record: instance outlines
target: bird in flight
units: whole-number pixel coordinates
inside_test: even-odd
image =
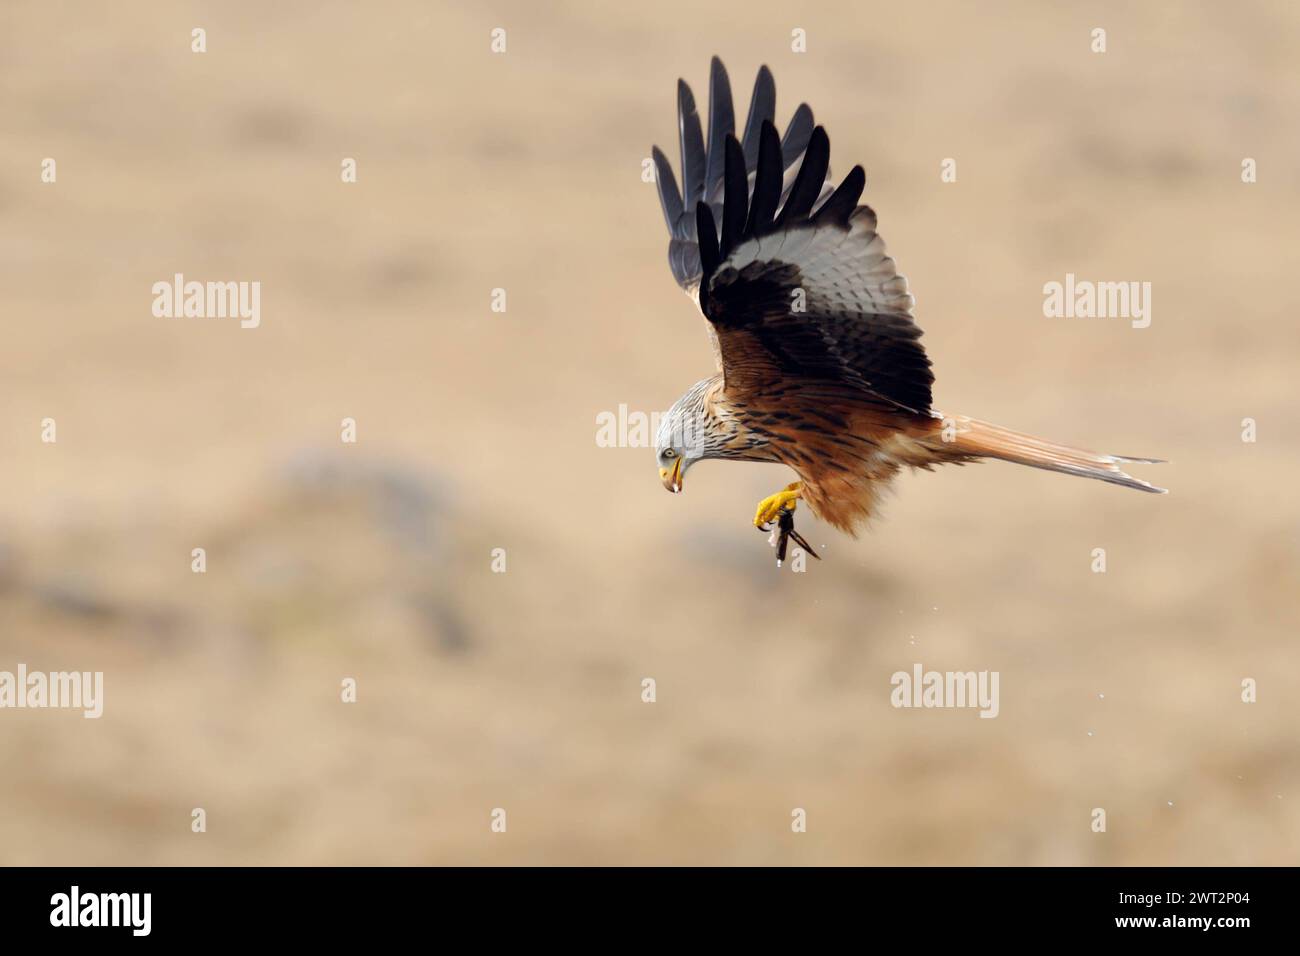
[[[652,152],[659,195],[670,235],[668,257],[673,276],[705,316],[718,372],[692,385],[661,420],[656,439],[659,476],[669,491],[681,492],[687,471],[701,459],[778,462],[790,467],[800,479],[759,502],[753,524],[779,541],[778,564],[790,535],[812,555],[817,555],[792,529],[796,502],[802,500],[816,517],[855,537],[900,467],[930,470],[934,465],[996,459],[1104,481],[1157,494],[1166,491],[1125,473],[1124,463],[1156,463],[1160,460],[1096,454],[960,415],[945,415],[931,408],[933,374],[912,315],[914,301],[877,231],[877,216],[859,201],[865,187],[864,170],[856,165],[837,186],[830,178],[828,136],[805,103],[797,108],[782,137],[775,128],[775,82],[765,65],[758,72],[743,133],[738,140],[729,79],[720,59],[712,58],[707,140],[690,86],[679,79],[677,96],[682,182],[680,191],[671,164],[656,146]]]

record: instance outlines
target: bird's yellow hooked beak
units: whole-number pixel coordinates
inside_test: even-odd
[[[681,475],[682,459],[679,455],[674,461],[672,468],[659,468],[659,474],[665,488],[671,492],[677,493],[682,490],[682,480]]]

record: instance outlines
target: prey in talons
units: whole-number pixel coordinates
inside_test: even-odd
[[[794,529],[794,508],[781,508],[776,518],[776,528],[769,523],[756,524],[759,530],[765,533],[770,532],[769,543],[777,549],[777,568],[781,567],[786,557],[788,544],[790,538],[808,554],[817,559],[822,560],[810,544]]]

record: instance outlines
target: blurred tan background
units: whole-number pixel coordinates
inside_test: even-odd
[[[2,316],[0,668],[104,670],[106,714],[0,710],[0,862],[83,864],[387,863],[1294,864],[1300,857],[1296,374],[1300,299],[1296,281],[1300,9],[1288,4],[656,3],[14,3],[0,8],[0,312]],[[683,75],[704,103],[710,54],[727,63],[742,118],[756,67],[766,61],[778,80],[778,126],[805,99],[830,132],[835,170],[862,162],[883,235],[912,285],[937,377],[936,405],[1100,450],[1172,459],[1139,472],[1174,492],[1164,499],[998,463],[901,478],[884,516],[857,542],[802,519],[826,559],[803,574],[780,571],[750,520],[756,500],[792,479],[776,467],[702,464],[680,498],[663,492],[650,450],[596,447],[598,412],[663,409],[712,366],[701,320],[670,278],[655,188],[639,176],[652,142],[677,157],[674,82]],[[1001,715],[892,709],[889,676],[918,661],[930,669],[1001,671]],[[150,285],[178,272],[191,279],[262,282],[262,325],[152,317]],[[1153,324],[1043,318],[1042,285],[1065,277],[1153,283]],[[507,54],[489,53],[491,28],[507,29]],[[357,158],[359,182],[340,183],[342,158]],[[489,832],[492,808],[508,810],[508,833]],[[206,28],[208,53],[190,53],[191,28]],[[1258,160],[1259,183],[1240,182],[1242,158]],[[359,442],[339,442],[342,418],[357,419]],[[1090,832],[1091,808],[1107,809],[1108,833]],[[359,702],[339,702],[343,678],[358,680]],[[57,184],[40,183],[42,158],[57,159]],[[207,548],[208,573],[190,572],[193,547]],[[1239,701],[1245,677],[1259,681],[1259,703]],[[1240,441],[1242,418],[1258,420],[1258,443]],[[944,157],[958,160],[958,182],[939,182]],[[791,29],[807,30],[808,53],[790,52]],[[57,445],[39,441],[44,417],[57,420]],[[792,808],[808,811],[808,833],[791,833]],[[491,573],[491,549],[506,548],[508,572]],[[508,313],[488,309],[495,287],[507,289]],[[1108,53],[1088,49],[1096,26],[1107,29]],[[657,680],[658,702],[641,703],[642,678]],[[208,833],[190,832],[194,807],[207,810]],[[1108,573],[1089,570],[1095,547],[1107,549]]]

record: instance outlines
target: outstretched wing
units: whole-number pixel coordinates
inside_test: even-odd
[[[796,177],[788,190],[783,187],[782,145],[770,121],[761,122],[756,170],[750,185],[744,151],[733,135],[724,137],[724,196],[719,233],[711,203],[695,204],[701,274],[698,303],[714,328],[726,389],[740,393],[795,377],[835,381],[878,396],[901,408],[927,415],[930,410],[933,375],[911,313],[913,299],[876,229],[876,216],[869,207],[857,205],[866,183],[862,168],[857,165],[827,199],[819,202],[828,167],[829,141],[820,125],[812,131]]]
[[[669,262],[676,281],[693,297],[699,287],[701,272],[695,208],[699,202],[708,203],[720,220],[723,209],[725,139],[735,133],[735,121],[729,77],[720,59],[715,56],[711,62],[707,145],[692,91],[683,79],[678,82],[678,115],[683,190],[679,189],[671,164],[658,146],[652,149],[661,204],[670,235]],[[761,124],[775,120],[775,84],[770,71],[764,65],[758,71],[741,145],[748,190],[757,169]],[[796,164],[806,151],[814,126],[812,110],[805,104],[798,106],[781,142],[781,162],[783,194],[792,186]]]

